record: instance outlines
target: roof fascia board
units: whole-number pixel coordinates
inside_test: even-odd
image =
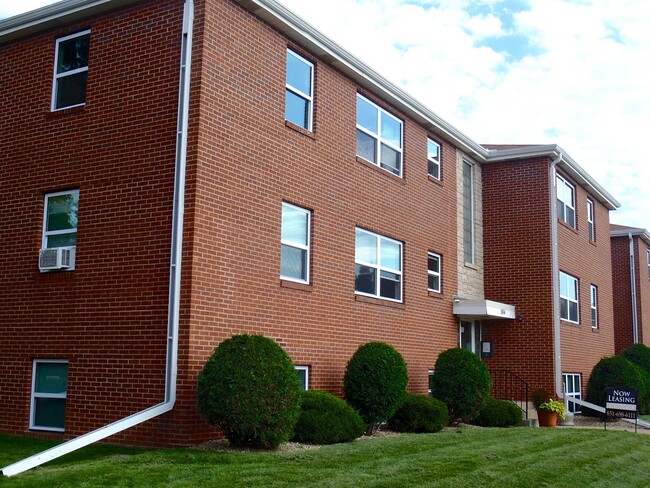
[[[610,231],[610,237],[628,237],[630,234],[634,237],[638,237],[644,241],[644,242],[650,246],[650,232],[645,229],[639,228],[632,228],[628,229],[623,229]]]
[[[77,20],[118,7],[138,2],[143,0],[65,0],[60,2],[8,18],[0,21],[0,45],[52,27]]]
[[[456,144],[459,148],[482,161],[488,156],[489,151],[434,113],[418,101],[327,37],[308,23],[275,0],[235,0],[241,5],[316,55],[348,76],[360,85],[408,115],[428,130],[445,138]]]

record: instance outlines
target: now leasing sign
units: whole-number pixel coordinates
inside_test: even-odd
[[[614,388],[606,388],[606,405],[605,405],[608,417],[636,419],[638,394],[637,389],[623,388]]]

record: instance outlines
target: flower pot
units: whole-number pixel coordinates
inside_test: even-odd
[[[549,427],[554,428],[557,426],[558,418],[558,413],[556,412],[545,410],[537,410],[538,423],[540,427]]]

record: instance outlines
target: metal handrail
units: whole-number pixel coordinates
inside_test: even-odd
[[[519,407],[525,415],[525,419],[528,419],[528,402],[530,386],[525,380],[513,372],[508,370],[498,369],[494,369],[489,371],[492,378],[492,389],[491,394],[493,398],[501,400],[511,401]]]

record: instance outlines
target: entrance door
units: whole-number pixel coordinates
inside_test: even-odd
[[[459,337],[460,347],[467,349],[480,356],[481,332],[481,325],[480,321],[465,321],[461,320],[459,327]]]

